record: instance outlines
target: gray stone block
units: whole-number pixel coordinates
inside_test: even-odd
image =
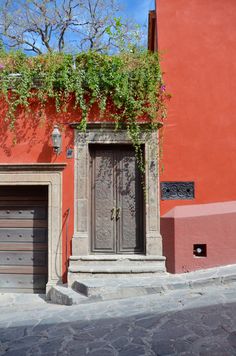
[[[76,304],[80,304],[88,302],[87,298],[85,296],[78,293],[73,290],[72,289],[65,286],[55,286],[51,288],[51,289],[48,296],[51,302],[55,304],[68,305],[68,306]]]

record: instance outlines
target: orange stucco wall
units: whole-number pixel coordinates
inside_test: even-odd
[[[66,159],[66,152],[67,148],[74,148],[73,130],[69,127],[68,122],[76,121],[79,115],[71,109],[65,114],[57,114],[52,104],[47,105],[46,110],[42,113],[37,104],[33,104],[29,113],[18,111],[16,116],[16,120],[13,131],[9,129],[9,122],[5,120],[6,114],[6,107],[3,101],[1,101],[0,114],[0,163],[66,163],[66,167],[63,172],[63,184],[62,221],[63,237],[62,241],[63,245],[63,278],[66,279],[66,223],[69,207],[70,211],[68,230],[68,247],[70,243],[73,234],[74,182],[74,159]],[[51,136],[54,124],[59,124],[62,135],[62,150],[61,154],[57,156],[52,149]]]
[[[168,105],[168,116],[163,134],[163,152],[161,181],[195,181],[195,201],[161,201],[162,215],[176,205],[227,201],[236,199],[236,187],[235,183],[236,169],[236,107],[235,103],[236,83],[236,0],[156,0],[158,35],[158,48],[162,55],[162,66],[167,87],[167,91],[173,95]]]
[[[62,194],[63,198],[62,205],[62,267],[63,281],[66,282],[67,272],[67,259],[71,254],[72,239],[74,231],[74,158],[67,158],[66,152],[68,148],[74,149],[74,130],[69,123],[79,123],[81,119],[81,111],[78,109],[74,109],[74,99],[72,95],[65,110],[58,114],[55,109],[55,103],[50,99],[43,109],[36,101],[32,101],[28,111],[19,109],[15,115],[16,119],[13,130],[10,129],[9,120],[6,119],[7,109],[7,105],[3,99],[0,100],[0,164],[10,164],[17,163],[21,164],[28,163],[66,163],[66,167],[63,171],[62,184]],[[100,118],[98,106],[96,102],[92,107],[89,114],[89,122],[106,121],[111,121],[111,112],[113,112],[112,104],[108,103],[106,112]],[[54,125],[58,125],[62,135],[62,151],[58,156],[53,150],[51,136]]]
[[[236,172],[236,107],[235,103],[236,83],[236,0],[156,0],[158,36],[158,49],[163,57],[162,64],[167,91],[173,96],[168,104],[168,116],[163,133],[163,155],[161,163],[163,170],[160,177],[160,181],[195,181],[195,200],[179,200],[161,201],[161,206],[164,250],[171,272],[180,272],[232,263],[236,263],[235,251],[236,247],[236,241],[232,233],[227,233],[226,225],[234,226],[232,217],[225,214],[222,207],[222,214],[217,214],[210,217],[205,216],[177,219],[174,213],[177,206],[184,205],[191,209],[193,205],[220,202],[225,203],[236,200],[236,186],[235,182]],[[193,243],[206,243],[208,248],[207,257],[202,259],[196,259],[193,255]],[[169,210],[173,215],[171,220],[168,215]],[[196,220],[198,224],[191,224]]]

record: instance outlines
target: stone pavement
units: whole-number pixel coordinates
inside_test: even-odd
[[[134,297],[122,300],[114,300],[71,306],[54,305],[45,301],[42,295],[0,294],[0,355],[14,356],[43,355],[79,356],[83,355],[100,356],[178,355],[228,356],[236,355],[236,283],[232,282],[225,285],[214,285],[170,291],[162,294]]]
[[[161,293],[162,294],[171,290],[204,287],[212,285],[224,285],[229,283],[236,282],[236,265],[228,265],[226,266],[216,267],[204,270],[200,270],[192,272],[179,274],[159,273],[155,273],[148,277],[141,275],[138,278],[135,273],[125,277],[117,276],[113,277],[109,276],[105,278],[99,277],[82,278],[74,281],[72,288],[63,285],[59,285],[52,288],[50,292],[50,299],[56,304],[60,304],[69,305],[87,303],[95,300],[105,300],[129,298],[145,295]]]

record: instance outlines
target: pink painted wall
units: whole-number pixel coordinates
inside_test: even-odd
[[[162,233],[164,244],[164,254],[167,258],[167,268],[170,273],[179,273],[188,272],[194,270],[236,263],[236,245],[235,241],[236,223],[236,201],[231,202],[206,204],[202,204],[191,206],[179,206],[173,209],[162,217],[161,223]],[[193,252],[193,246],[196,244],[206,244],[206,257],[196,257]]]

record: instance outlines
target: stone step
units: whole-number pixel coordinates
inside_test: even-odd
[[[209,270],[203,270],[187,273],[174,275],[168,273],[158,274],[151,277],[138,277],[124,278],[120,277],[116,278],[91,278],[75,280],[71,287],[75,290],[89,298],[95,298],[99,300],[103,300],[120,299],[151,294],[155,294],[157,293],[162,294],[168,291],[179,289],[186,289],[203,288],[213,284],[218,285],[232,283],[236,283],[236,264],[234,269],[225,267],[217,268],[213,268]]]
[[[150,294],[163,293],[163,285],[158,282],[154,284],[154,279],[145,277],[146,278],[96,278],[82,279],[74,281],[72,288],[76,291],[84,295],[89,298],[94,298],[97,300],[103,300],[122,299],[132,297],[136,297],[145,295]]]
[[[181,274],[174,275],[167,273],[155,274],[151,277],[138,277],[130,276],[130,278],[122,278],[120,274],[119,277],[113,278],[114,276],[103,278],[78,278],[72,282],[72,288],[63,286],[56,286],[51,289],[49,293],[52,302],[59,304],[71,305],[76,304],[90,303],[96,301],[119,299],[142,296],[150,294],[163,294],[169,291],[179,289],[185,289],[187,294],[191,290],[205,288],[210,285],[226,285],[230,283],[236,283],[236,265],[229,265],[210,269]]]
[[[152,273],[150,274],[157,273],[161,273],[165,272],[165,265],[161,262],[153,264],[146,263],[138,264],[131,263],[109,264],[85,264],[70,266],[68,270],[70,273],[90,274],[94,276],[104,274],[104,275],[115,274],[125,274],[129,275],[133,274]]]
[[[51,288],[47,296],[50,301],[55,304],[66,305],[70,306],[80,304],[89,303],[90,301],[88,297],[77,292],[72,289],[66,285],[56,285]]]
[[[141,277],[145,275],[146,276],[152,276],[156,274],[165,273],[165,266],[164,262],[156,262],[155,264],[151,263],[151,264],[147,263],[137,264],[131,262],[115,264],[102,264],[100,261],[100,264],[80,264],[72,266],[69,266],[68,271],[68,284],[71,286],[74,281],[81,278],[87,278],[92,277],[90,278],[113,277],[128,277],[132,278],[132,276],[137,276]]]
[[[166,258],[164,256],[154,255],[148,255],[138,254],[130,255],[120,254],[122,255],[116,254],[98,254],[94,255],[84,255],[76,256],[74,255],[70,256],[70,260],[93,261],[121,261],[119,260],[141,261],[145,260],[152,261],[165,261]]]
[[[166,260],[164,256],[148,255],[149,256],[143,255],[89,255],[85,256],[71,256],[70,259],[70,266],[75,266],[84,264],[89,265],[89,264],[93,265],[100,264],[104,265],[106,264],[110,266],[113,264],[116,265],[121,263],[124,264],[131,263],[131,262],[136,265],[140,265],[144,263],[147,264],[155,264],[161,262],[165,262],[165,259]]]
[[[82,265],[69,266],[69,272],[73,273],[77,273],[106,274],[117,274],[146,273],[150,273],[165,272],[165,268],[162,263],[148,264],[144,264],[136,265],[132,263],[127,263],[125,264],[116,264],[109,265],[105,264],[105,265],[101,264],[91,265],[93,264],[84,265],[80,264]]]

